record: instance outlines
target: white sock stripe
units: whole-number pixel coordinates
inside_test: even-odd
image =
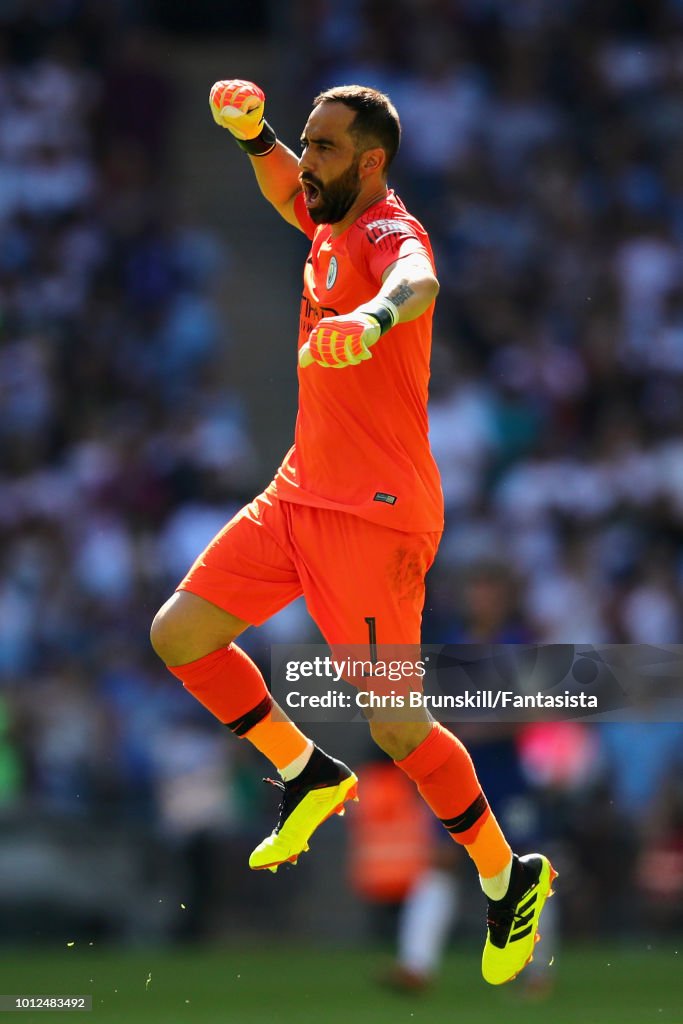
[[[480,876],[480,884],[482,889],[487,897],[492,900],[501,900],[505,895],[509,885],[512,867],[512,857],[504,869],[496,875],[489,878],[484,878]]]
[[[286,782],[290,781],[298,776],[303,770],[310,759],[314,749],[313,741],[309,740],[303,752],[289,764],[278,770],[279,776]]]

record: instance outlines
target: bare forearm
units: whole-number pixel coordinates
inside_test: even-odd
[[[388,299],[398,309],[398,323],[414,320],[427,310],[438,294],[439,284],[435,276],[421,263],[417,266],[407,259],[398,261],[386,277],[378,294],[379,297]]]
[[[299,365],[304,369],[313,363],[328,367],[354,366],[373,357],[370,348],[398,323],[414,320],[426,311],[433,302],[440,288],[429,258],[415,255],[397,261],[385,270],[381,287],[374,297],[348,314],[323,317],[314,328],[299,352]]]
[[[248,153],[261,192],[286,220],[300,228],[293,207],[293,199],[300,190],[298,178],[298,157],[277,139],[275,132],[264,118],[265,93],[257,84],[240,79],[229,79],[215,82],[210,92],[209,101],[213,119],[220,126],[229,131],[243,150]]]
[[[259,157],[251,156],[250,160],[260,189],[264,197],[277,209],[288,203],[302,189],[298,180],[299,166],[297,156],[286,146],[282,142],[278,141],[275,147],[268,155]]]

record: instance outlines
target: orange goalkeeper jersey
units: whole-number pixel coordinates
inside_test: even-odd
[[[402,531],[440,531],[443,527],[443,502],[439,474],[429,446],[427,407],[433,304],[418,319],[394,327],[372,348],[372,359],[344,369],[330,369],[314,364],[299,370],[299,403],[294,442],[269,489],[285,501],[344,511]],[[299,349],[307,340],[311,330],[322,317],[345,314],[377,295],[385,269],[398,259],[417,252],[425,254],[433,265],[433,256],[427,233],[391,190],[338,237],[332,237],[330,225],[315,225],[309,216],[301,194],[295,202],[296,217],[313,244],[305,266],[298,341]]]

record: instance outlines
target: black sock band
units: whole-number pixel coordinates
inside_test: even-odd
[[[241,737],[267,716],[273,705],[273,699],[268,693],[259,704],[234,721],[226,724],[227,726],[236,736]]]
[[[439,819],[446,830],[454,836],[467,831],[474,826],[479,819],[486,811],[489,805],[484,795],[481,791],[473,802],[458,816],[448,819]]]

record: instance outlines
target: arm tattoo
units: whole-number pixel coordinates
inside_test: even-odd
[[[395,306],[400,306],[415,294],[412,288],[407,283],[400,283],[388,297]]]

